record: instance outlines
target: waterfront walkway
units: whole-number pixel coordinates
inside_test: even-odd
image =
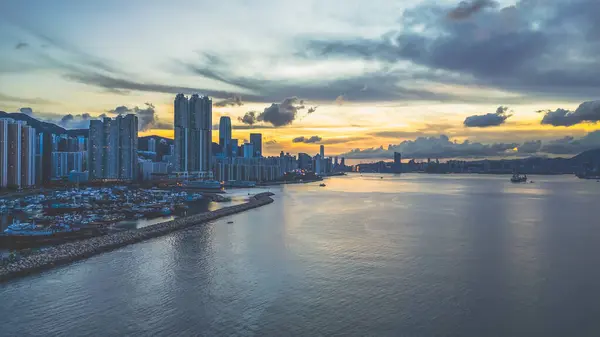
[[[92,238],[84,240],[62,244],[8,263],[0,266],[0,282],[57,266],[66,264],[131,244],[164,235],[175,231],[211,221],[230,215],[266,205],[274,201],[271,197],[274,193],[266,192],[251,197],[247,203],[226,207],[218,210],[181,218],[151,226]]]

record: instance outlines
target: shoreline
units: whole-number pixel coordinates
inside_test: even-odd
[[[165,235],[183,229],[215,220],[224,217],[266,205],[275,201],[271,198],[273,193],[265,192],[254,195],[246,203],[173,220],[142,228],[120,232],[54,246],[47,250],[24,257],[16,261],[9,262],[0,266],[0,283],[16,278],[32,274],[58,266],[67,264],[132,244]]]

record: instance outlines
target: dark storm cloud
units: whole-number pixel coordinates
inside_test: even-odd
[[[463,123],[465,127],[478,127],[482,128],[486,127],[497,126],[504,124],[507,119],[513,115],[507,113],[509,107],[501,106],[497,108],[496,113],[490,113],[482,115],[475,115],[467,117],[466,118]]]
[[[138,123],[140,131],[145,131],[149,130],[153,128],[164,129],[168,129],[173,128],[171,124],[160,121],[156,113],[155,106],[151,103],[145,103],[145,108],[141,108],[137,106],[130,108],[126,106],[119,106],[114,109],[108,110],[109,113],[122,115],[125,114],[134,114],[138,116]]]
[[[318,143],[322,141],[322,138],[318,136],[313,136],[309,137],[299,136],[301,137],[297,137],[292,140],[293,143],[308,143],[306,144],[314,143]]]
[[[466,19],[470,17],[474,14],[488,7],[493,7],[497,6],[497,2],[490,0],[473,0],[471,1],[461,1],[459,5],[448,13],[448,18],[456,20],[461,20]]]
[[[543,118],[541,124],[557,126],[571,126],[582,123],[595,123],[600,121],[600,101],[588,101],[583,103],[574,111],[563,109],[559,109],[552,111],[550,110],[541,112],[545,113]]]
[[[593,13],[600,13],[600,1],[592,0],[564,1],[554,0],[540,1],[522,0],[513,6],[482,11],[468,20],[440,20],[449,9],[443,5],[428,3],[405,11],[401,19],[403,27],[387,33],[376,39],[359,38],[338,40],[332,39],[308,40],[304,56],[308,58],[351,58],[374,59],[393,64],[402,61],[425,67],[431,71],[446,71],[434,80],[438,82],[481,85],[533,95],[576,98],[596,95],[600,85],[600,60],[597,56],[600,52],[600,22]],[[432,74],[415,73],[418,78]]]
[[[235,95],[227,99],[214,103],[214,106],[220,107],[233,106],[242,106],[243,104],[242,99],[240,95]]]
[[[15,45],[15,49],[23,49],[28,47],[29,45],[29,44],[24,42],[20,42]]]
[[[275,127],[285,126],[291,124],[296,118],[299,111],[305,108],[304,101],[296,97],[288,97],[280,103],[274,103],[270,106],[264,109],[262,113],[257,113],[253,111],[248,112],[242,117],[237,118],[239,121],[245,124],[252,125],[258,122],[266,122],[270,123]]]

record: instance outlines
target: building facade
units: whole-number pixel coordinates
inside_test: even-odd
[[[250,142],[253,146],[254,156],[257,157],[261,157],[262,155],[262,134],[258,133],[251,133],[250,136]]]
[[[178,94],[175,99],[175,118],[174,122],[175,140],[175,151],[176,171],[181,172],[207,172],[211,171],[212,150],[212,100],[206,96],[192,95],[189,100],[182,94]]]
[[[230,117],[226,116],[221,116],[219,123],[219,143],[222,152],[226,154],[226,156],[230,156],[231,150],[232,132],[231,121]]]
[[[102,179],[115,179],[133,181],[138,179],[138,162],[137,158],[138,142],[138,117],[132,114],[124,116],[118,116],[114,119],[108,118],[103,118],[103,120],[91,120],[90,125],[88,143],[88,147],[89,175],[91,180]]]

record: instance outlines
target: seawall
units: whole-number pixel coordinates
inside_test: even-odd
[[[172,232],[190,227],[272,203],[272,193],[264,192],[251,197],[247,203],[223,208],[218,210],[176,219],[144,228],[125,231],[78,241],[62,244],[9,263],[0,266],[0,282],[37,272],[57,266],[66,264],[131,244],[168,234]]]

